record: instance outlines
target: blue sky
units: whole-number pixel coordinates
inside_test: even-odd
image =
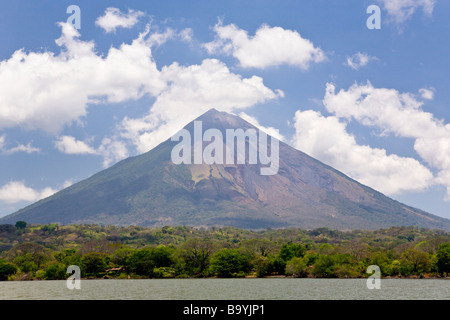
[[[6,215],[110,166],[124,158],[145,152],[170,136],[191,120],[213,107],[239,115],[269,132],[277,129],[285,142],[338,169],[355,179],[407,204],[450,219],[450,83],[447,79],[450,68],[450,25],[447,18],[450,2],[441,0],[293,1],[30,1],[1,1],[0,18],[0,194],[0,216]],[[380,29],[367,29],[368,8],[372,3],[380,7]],[[80,7],[80,30],[67,22],[71,14],[65,11],[71,4]]]

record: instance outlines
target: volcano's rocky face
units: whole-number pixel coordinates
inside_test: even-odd
[[[231,225],[250,229],[288,227],[292,226],[305,228],[328,227],[338,229],[375,229],[398,225],[416,225],[422,227],[450,230],[450,220],[432,215],[393,200],[376,191],[353,180],[336,170],[279,141],[279,160],[276,174],[262,176],[261,169],[265,164],[239,164],[226,162],[209,164],[203,162],[199,164],[175,164],[172,160],[172,151],[182,141],[169,139],[147,153],[126,159],[113,166],[11,215],[0,219],[0,223],[14,223],[19,220],[35,223],[49,223],[56,222],[62,224],[85,223],[96,223],[120,225],[162,226],[167,225],[208,226]],[[227,129],[257,129],[239,117],[212,109],[196,120],[201,121],[203,130],[216,129],[225,134]],[[193,137],[194,133],[194,121],[184,127]],[[203,142],[203,149],[209,143]]]

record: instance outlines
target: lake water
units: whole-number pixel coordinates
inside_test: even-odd
[[[247,278],[245,279],[175,279],[115,280],[111,279],[99,280],[81,280],[81,289],[68,290],[65,280],[59,281],[16,281],[0,282],[0,300],[52,300],[56,299],[71,300],[218,300],[338,300],[344,299],[361,300],[410,300],[429,299],[450,300],[450,280],[428,279],[381,279],[381,288],[368,290],[365,279],[304,279],[282,278]]]

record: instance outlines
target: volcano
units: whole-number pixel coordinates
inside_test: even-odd
[[[220,132],[225,140],[227,130],[252,130],[259,132],[257,128],[237,116],[211,109],[185,127],[172,137],[142,155],[128,158],[88,178],[18,211],[0,219],[0,223],[14,223],[20,220],[30,223],[87,224],[98,224],[123,226],[134,225],[149,227],[159,227],[167,225],[204,226],[232,226],[248,229],[256,229],[298,227],[306,229],[325,227],[341,230],[362,229],[371,230],[396,226],[416,226],[450,231],[450,220],[439,217],[396,201],[352,179],[335,169],[282,142],[277,140],[278,153],[276,171],[272,174],[261,174],[261,170],[269,164],[249,163],[248,157],[242,162],[181,162],[173,162],[173,150],[180,147],[182,133],[196,136],[195,122],[201,123],[203,132],[209,129],[215,129],[215,140],[201,141],[202,149],[217,141]],[[183,152],[192,152],[193,159],[198,146],[192,141],[190,147]],[[275,150],[271,144],[268,153],[274,155]],[[245,142],[247,148],[252,144],[248,138]],[[239,157],[235,153],[234,160]]]

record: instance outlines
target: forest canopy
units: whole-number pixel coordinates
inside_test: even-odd
[[[166,226],[159,228],[149,228],[134,226],[125,227],[93,225],[28,224],[22,220],[14,225],[0,225],[0,280],[37,280],[68,279],[67,267],[71,265],[80,266],[82,278],[171,278],[202,277],[256,277],[279,276],[333,278],[353,278],[370,276],[366,271],[369,265],[379,265],[383,277],[448,277],[450,270],[450,233],[439,230],[432,230],[413,227],[395,227],[370,231],[363,230],[341,231],[324,228],[309,230],[294,228],[253,231],[231,227],[194,228],[183,226]]]

